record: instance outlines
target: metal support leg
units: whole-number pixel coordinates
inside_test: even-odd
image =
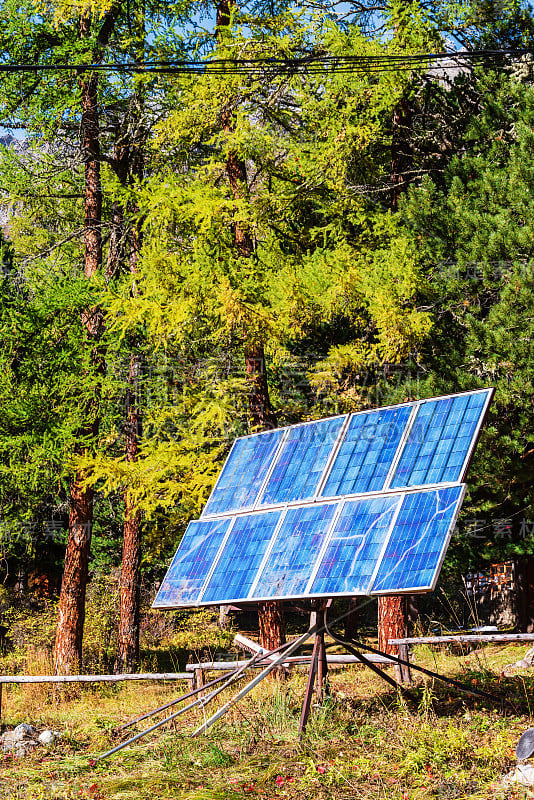
[[[320,637],[316,634],[311,660],[304,700],[300,719],[298,739],[301,739],[306,727],[309,716],[315,680],[318,667],[320,643]]]
[[[325,630],[320,630],[317,635],[319,639],[318,661],[317,670],[317,681],[316,694],[318,703],[323,703],[324,697],[330,695],[328,677],[328,666],[325,641]],[[318,621],[320,628],[324,628],[325,622],[326,605],[323,604],[318,610],[317,615]]]

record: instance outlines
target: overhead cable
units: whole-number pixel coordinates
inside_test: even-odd
[[[209,74],[222,75],[243,74],[260,77],[271,72],[292,74],[361,73],[376,73],[390,71],[404,71],[422,68],[426,71],[469,68],[478,65],[506,66],[506,62],[534,55],[534,51],[527,49],[486,49],[445,52],[441,53],[362,55],[341,56],[312,54],[297,58],[277,58],[271,57],[243,59],[176,60],[148,61],[144,62],[24,64],[0,63],[0,73],[27,73],[77,71],[111,72],[126,74]]]

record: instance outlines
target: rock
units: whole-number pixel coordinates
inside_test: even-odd
[[[25,739],[33,739],[37,735],[37,731],[34,727],[30,725],[25,723],[20,723],[12,732],[12,740],[16,742],[21,741]]]
[[[24,757],[32,753],[35,748],[39,746],[38,742],[33,739],[28,739],[26,740],[19,741],[14,744],[14,755],[17,757]]]
[[[503,668],[503,672],[508,675],[518,670],[532,668],[534,665],[534,647],[527,651],[527,652],[522,659],[516,662],[507,665]]]
[[[522,786],[530,787],[534,787],[534,767],[529,764],[520,764],[507,774],[503,780],[503,785],[508,786],[514,784],[518,784]]]
[[[38,741],[43,745],[48,746],[54,744],[56,738],[56,734],[51,730],[47,729],[42,732],[38,737]]]

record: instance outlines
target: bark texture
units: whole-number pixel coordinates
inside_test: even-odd
[[[141,515],[133,505],[130,493],[126,489],[124,493],[125,511],[120,589],[119,645],[116,670],[123,673],[135,671],[139,658],[140,586],[141,543]],[[142,433],[142,415],[138,400],[142,366],[142,357],[136,343],[132,339],[126,407],[125,434],[126,438],[126,459],[131,462],[138,459],[139,443]],[[141,241],[141,233],[135,224],[130,235],[130,270],[132,274],[132,291],[136,292],[135,279]]]
[[[269,601],[259,604],[259,636],[261,646],[268,650],[273,650],[285,643],[285,624],[282,603],[274,601]]]
[[[75,474],[71,482],[70,493],[69,525],[63,577],[60,595],[54,652],[55,671],[59,674],[71,673],[81,667],[86,587],[87,583],[93,509],[93,490],[83,488],[80,474]],[[102,238],[101,234],[102,198],[100,174],[100,141],[97,73],[85,73],[81,81],[81,142],[85,179],[84,212],[84,276],[90,280],[102,266]],[[87,333],[87,342],[91,350],[93,364],[99,369],[103,369],[103,359],[97,345],[103,326],[103,314],[97,306],[87,309],[82,315],[82,323]],[[101,60],[103,46],[107,43],[115,22],[117,9],[113,7],[104,17],[97,38],[96,49],[93,53],[93,61]],[[86,409],[87,425],[80,433],[84,438],[89,435],[93,437],[98,434],[98,398],[96,394]],[[87,40],[91,34],[91,15],[87,13],[80,19],[80,37]]]
[[[93,502],[93,494],[91,489],[84,490],[80,489],[80,476],[75,476],[71,483],[69,519],[69,527],[64,569],[60,596],[55,644],[55,670],[57,674],[75,674],[79,671],[82,661],[82,644],[85,613],[85,599],[90,546]]]
[[[407,634],[407,619],[406,598],[401,595],[392,595],[388,596],[379,597],[378,604],[378,649],[386,653],[397,654],[398,648],[388,643],[389,639],[405,638]]]
[[[133,505],[130,493],[126,490],[124,494],[125,510],[120,588],[119,644],[116,671],[125,673],[134,671],[139,658],[140,583],[141,543],[141,515]],[[130,356],[129,385],[127,396],[127,415],[125,424],[126,446],[126,457],[128,461],[136,461],[138,457],[139,442],[142,422],[140,410],[137,401],[137,390],[141,367],[141,359],[136,353]]]

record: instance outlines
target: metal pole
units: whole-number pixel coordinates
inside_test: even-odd
[[[314,645],[310,665],[304,699],[299,726],[298,740],[301,739],[306,727],[311,705],[311,701],[313,693],[313,689],[317,671],[319,655],[320,641],[319,634],[316,633]]]
[[[391,661],[392,667],[396,664],[406,666],[438,680],[453,686],[469,694],[498,702],[503,710],[505,705],[509,706],[515,714],[517,710],[510,701],[505,698],[501,698],[483,690],[472,688],[452,678],[449,678],[440,674],[393,655],[385,653],[365,643],[353,640],[352,643],[363,649],[372,653],[384,656]],[[373,663],[366,660],[364,656],[353,649],[346,641],[332,634],[327,625],[326,630],[330,636],[344,646],[348,650],[357,656],[361,661],[374,670],[377,669]],[[395,682],[393,682],[395,688],[402,688]],[[383,678],[386,679],[386,675],[382,673],[378,670]],[[335,624],[340,618],[338,619],[329,624]],[[393,681],[388,675],[389,682]]]
[[[214,690],[207,696],[203,698],[198,698],[197,700],[147,729],[143,731],[100,756],[95,760],[101,760],[111,755],[156,729],[173,720],[182,714],[196,706],[205,706],[215,697],[226,688],[238,679],[245,670],[253,666],[258,662],[262,663],[263,658],[272,656],[281,650],[285,650],[291,647],[292,643],[286,643],[271,651],[262,651],[254,654],[252,658],[235,670],[216,679],[200,689],[205,690],[209,685],[213,685],[225,679],[225,683],[220,687]],[[172,704],[176,703],[198,692],[199,691],[193,691],[183,697],[179,698],[175,701],[171,701]],[[165,706],[150,713],[146,716],[152,716],[160,710],[164,710]],[[281,659],[285,659],[286,653],[282,653]],[[278,659],[274,662],[278,664]]]
[[[207,696],[203,698],[198,698],[188,705],[150,727],[98,757],[96,760],[102,760],[115,753],[167,723],[175,719],[187,711],[199,705],[205,705],[237,679],[243,671],[259,658],[260,654],[255,654],[247,664],[230,674],[230,675],[223,685],[215,689]]]
[[[204,691],[208,688],[217,684],[234,674],[238,670],[234,670],[216,678],[203,686],[193,690],[161,706],[156,709],[146,713],[123,725],[116,729],[121,731],[160,712]]]
[[[230,710],[234,705],[254,688],[258,684],[276,667],[283,663],[285,658],[300,647],[307,639],[315,633],[317,629],[317,625],[315,625],[304,634],[291,642],[286,651],[273,661],[257,676],[251,681],[213,715],[198,728],[193,732],[192,737],[196,737],[199,733],[204,732],[215,722]]]

